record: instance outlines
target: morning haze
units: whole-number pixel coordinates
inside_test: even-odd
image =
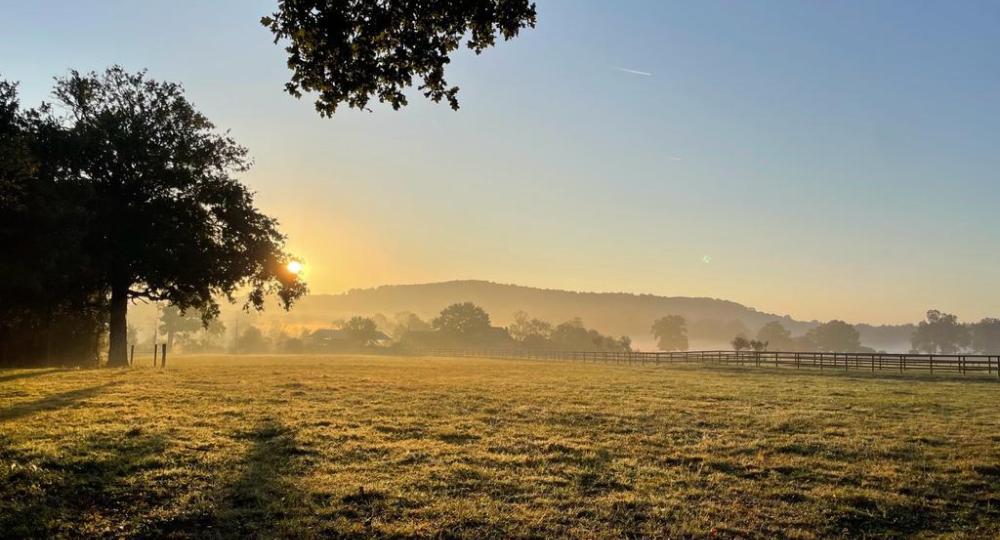
[[[313,293],[338,293],[356,287],[473,279],[573,290],[716,297],[805,320],[841,319],[875,324],[912,322],[933,306],[976,321],[1000,303],[994,277],[1000,256],[991,246],[1000,226],[995,218],[998,110],[993,8],[924,5],[901,11],[885,5],[847,6],[636,2],[632,8],[558,1],[539,4],[539,27],[477,57],[461,50],[449,70],[464,97],[459,114],[410,92],[410,105],[399,113],[373,102],[374,114],[345,109],[329,121],[314,114],[309,100],[272,99],[288,77],[281,51],[257,20],[270,1],[171,5],[106,2],[96,9],[70,2],[53,4],[12,3],[4,9],[8,37],[0,45],[4,71],[20,79],[26,104],[48,97],[50,78],[72,69],[101,69],[112,62],[183,82],[196,105],[250,149],[255,165],[244,179],[258,194],[260,208],[279,219],[292,251],[305,260]]]

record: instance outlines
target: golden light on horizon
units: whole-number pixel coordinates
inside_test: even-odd
[[[303,269],[303,266],[301,262],[293,260],[287,263],[286,267],[289,272],[295,275],[300,274]]]

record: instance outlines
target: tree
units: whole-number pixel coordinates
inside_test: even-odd
[[[299,99],[306,93],[316,93],[315,108],[321,115],[330,117],[342,103],[352,108],[365,109],[373,97],[398,109],[408,103],[403,91],[412,85],[414,78],[422,79],[418,89],[433,102],[447,101],[454,110],[458,108],[457,87],[449,86],[444,76],[444,68],[450,61],[449,55],[465,41],[467,47],[478,54],[495,44],[498,35],[508,40],[516,36],[522,28],[535,26],[536,6],[526,0],[394,0],[390,2],[347,0],[279,0],[277,12],[261,18],[261,23],[273,33],[275,43],[285,42],[291,79],[285,86],[286,91]]]
[[[191,332],[195,332],[206,326],[200,317],[193,311],[183,311],[172,304],[164,307],[161,313],[159,327],[159,332],[167,336],[167,346],[169,350],[173,350],[175,338],[178,334],[186,334]]]
[[[860,352],[862,348],[860,341],[860,333],[851,325],[841,320],[833,320],[809,330],[806,335],[806,341],[814,346],[815,350],[822,352]]]
[[[342,330],[348,337],[353,342],[360,346],[365,347],[376,343],[380,335],[376,321],[371,318],[356,316],[350,319],[343,325]]]
[[[221,132],[186,100],[181,85],[149,79],[144,72],[131,73],[114,66],[102,74],[71,72],[70,76],[57,80],[54,97],[69,113],[64,125],[74,147],[65,165],[73,174],[73,181],[89,190],[86,242],[96,257],[101,286],[110,291],[110,329],[108,366],[127,365],[125,341],[128,301],[138,299],[165,301],[182,310],[197,309],[206,321],[218,314],[217,296],[233,299],[238,290],[248,290],[245,308],[263,309],[265,296],[274,293],[286,309],[307,289],[286,266],[290,258],[284,251],[284,240],[275,220],[260,213],[254,206],[251,192],[232,177],[249,169],[247,150]]]
[[[432,329],[431,325],[412,312],[406,311],[395,314],[394,318],[396,325],[393,334],[393,338],[399,341],[409,332],[420,331],[428,331]]]
[[[83,202],[87,192],[83,187],[66,182],[65,156],[70,153],[65,132],[46,104],[35,110],[20,107],[16,84],[0,80],[0,245],[4,246],[0,260],[0,365],[94,364],[107,317],[105,292],[94,278],[93,259],[86,244],[81,225],[86,223],[87,212]]]
[[[535,341],[548,339],[552,332],[552,324],[535,318],[529,318],[528,314],[522,311],[519,311],[514,314],[514,321],[508,328],[511,337],[515,340],[523,343],[527,341]]]
[[[732,348],[737,352],[751,348],[751,343],[746,337],[742,336],[736,336],[731,342]]]
[[[750,348],[754,351],[759,353],[767,350],[769,344],[767,341],[755,340],[750,340],[748,344]]]
[[[653,335],[658,341],[658,345],[659,349],[665,351],[684,350],[688,350],[688,340],[686,326],[686,322],[683,316],[675,315],[668,315],[657,320],[652,324],[651,331]]]
[[[911,338],[911,345],[916,350],[930,353],[953,354],[970,345],[971,339],[969,329],[960,323],[955,315],[944,313],[938,310],[929,310],[926,315],[926,320],[919,323]]]
[[[489,315],[480,307],[470,302],[453,304],[442,310],[439,316],[432,321],[433,328],[444,333],[459,336],[470,336],[488,332],[491,326]]]
[[[973,350],[982,354],[1000,354],[1000,319],[994,318],[985,318],[973,325],[972,329],[971,342]]]
[[[791,336],[790,331],[785,328],[779,321],[772,321],[767,323],[758,331],[756,339],[762,342],[766,342],[774,350],[783,351],[787,351],[795,348],[795,342]]]
[[[270,342],[259,329],[253,326],[249,326],[237,337],[233,352],[239,354],[265,353],[269,351],[270,347]]]

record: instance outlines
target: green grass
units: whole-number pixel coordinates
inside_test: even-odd
[[[226,537],[435,536],[458,537],[790,537],[933,536],[983,538],[1000,536],[1000,383],[987,381],[688,367],[650,367],[500,360],[305,356],[301,357],[175,357],[168,370],[0,371],[0,537]]]

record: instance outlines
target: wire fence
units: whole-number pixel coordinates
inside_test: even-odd
[[[511,359],[548,360],[654,365],[667,364],[700,363],[741,366],[849,371],[856,370],[875,372],[889,371],[901,373],[908,372],[945,373],[1000,377],[1000,355],[954,354],[843,353],[821,352],[749,351],[716,350],[659,352],[603,351],[541,351],[510,349],[426,349],[421,353],[436,356]]]

